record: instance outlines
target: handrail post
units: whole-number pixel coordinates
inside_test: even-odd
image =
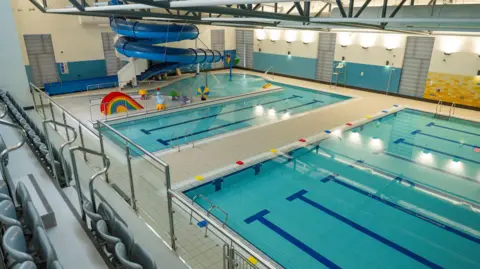
[[[132,169],[131,164],[131,160],[129,144],[127,141],[125,147],[127,163],[128,173],[130,186],[131,192],[131,205],[134,211],[137,212],[137,207],[135,195],[135,190],[134,186]]]
[[[174,223],[173,215],[174,211],[173,210],[172,199],[172,195],[170,192],[171,187],[170,170],[168,164],[165,168],[166,191],[167,199],[167,208],[168,208],[170,232],[171,246],[174,251],[176,251],[176,241]]]
[[[70,148],[70,156],[72,164],[73,173],[75,182],[76,190],[79,202],[79,206],[81,210],[82,214],[82,220],[86,222],[86,214],[83,208],[84,200],[79,179],[77,166],[74,151],[76,147],[74,148]]]
[[[35,112],[36,111],[38,111],[37,108],[36,100],[34,90],[33,90],[31,85],[29,85],[31,96],[32,94],[32,98],[34,105]]]
[[[5,120],[0,119],[0,125],[5,125],[10,127],[15,128],[21,131],[22,137],[21,141],[19,142],[15,145],[11,147],[8,147],[0,153],[0,165],[2,177],[6,184],[11,198],[12,196],[13,198],[14,191],[13,193],[10,185],[7,179],[6,172],[5,158],[9,152],[16,150],[22,147],[26,141],[27,137],[25,130],[20,126],[11,122],[9,122]]]
[[[52,123],[54,124],[54,128],[57,132],[57,127],[55,123],[56,122],[55,120],[55,116],[54,114],[52,102],[49,102],[49,105],[50,109],[53,122]]]
[[[70,140],[68,130],[66,119],[66,116],[63,110],[62,112],[63,122],[65,126],[63,127],[65,127],[65,131],[67,140]]]
[[[83,134],[82,127],[80,124],[78,127],[79,129],[79,133],[81,145],[83,147],[85,147],[84,143],[84,139]],[[83,151],[84,159],[87,163],[88,161],[87,156],[85,151],[84,153]]]
[[[104,147],[103,137],[102,128],[99,123],[101,121],[97,121],[98,129],[99,140],[101,153],[104,154],[105,154]],[[108,173],[105,174],[105,179],[108,184],[110,183]],[[105,165],[105,161],[103,161],[104,166]]]
[[[43,119],[46,119],[46,113],[45,115],[43,100],[42,95],[40,92],[39,96],[41,108],[42,109]]]
[[[48,154],[50,157],[50,165],[51,165],[54,176],[54,178],[60,187],[59,171],[58,173],[56,166],[55,165],[55,159],[53,153],[52,147],[52,143],[49,137],[47,125],[47,123],[55,122],[52,120],[44,120],[42,123],[46,140],[48,144],[48,149],[49,153]],[[47,162],[48,160],[48,155],[47,157]]]

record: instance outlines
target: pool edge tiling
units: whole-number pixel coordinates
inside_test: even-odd
[[[345,123],[345,124],[318,134],[305,138],[301,138],[297,141],[278,148],[250,158],[241,160],[228,166],[203,174],[185,181],[174,184],[175,192],[192,201],[185,193],[209,183],[216,179],[235,174],[250,168],[256,164],[266,162],[284,154],[281,152],[288,152],[304,148],[308,145],[312,145],[336,134],[334,134],[336,130],[347,131],[371,122],[400,111],[407,109],[412,109],[432,114],[432,113],[419,109],[406,106],[402,107],[394,107],[355,121]],[[250,243],[235,231],[231,229],[228,230],[235,234],[249,245],[253,247],[263,254],[264,253]],[[472,120],[460,117],[456,117],[465,120],[473,121]],[[195,204],[198,208],[202,209],[200,205]],[[214,216],[213,221],[218,221]],[[478,123],[476,120],[472,122]],[[412,257],[416,257],[412,253]]]

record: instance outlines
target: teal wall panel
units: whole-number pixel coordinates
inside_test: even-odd
[[[81,80],[94,78],[105,77],[107,76],[106,63],[104,59],[99,60],[93,60],[72,62],[68,62],[68,66],[69,72],[68,74],[60,74],[60,63],[56,64],[57,68],[57,72],[61,81],[63,82]],[[29,81],[32,81],[32,75],[31,66],[27,65],[25,67]]]
[[[254,52],[253,59],[253,68],[257,70],[265,70],[273,66],[273,72],[278,74],[282,74],[304,78],[315,79],[316,67],[316,59],[312,58],[299,57],[293,56],[273,54],[258,52]]]
[[[382,66],[363,64],[348,62],[344,62],[346,69],[346,85],[356,87],[380,91],[384,91],[388,90],[390,92],[398,93],[402,69],[400,68],[388,66]],[[339,76],[339,84],[343,84],[345,78],[342,72]],[[334,66],[336,66],[339,62],[335,60]],[[332,81],[335,81],[335,75],[332,76]]]

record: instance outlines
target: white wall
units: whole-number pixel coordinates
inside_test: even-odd
[[[429,72],[435,72],[471,76],[476,76],[479,69],[480,71],[480,37],[444,36],[436,36]],[[445,52],[451,53],[451,55],[445,55]]]
[[[23,64],[19,40],[16,31],[15,23],[11,8],[10,1],[0,1],[0,22],[2,33],[0,56],[0,88],[8,91],[24,106],[29,106],[33,104],[29,91],[29,87],[25,69]]]
[[[79,23],[78,16],[68,15],[44,14],[38,10],[28,1],[11,0],[19,39],[21,44],[21,48],[24,64],[29,65],[23,37],[24,34],[51,34],[55,53],[56,62],[68,62],[104,59],[101,35],[102,32],[111,32],[108,22],[103,26],[85,25]],[[63,0],[48,0],[49,5],[58,7],[60,3],[66,5],[67,2]],[[33,7],[36,11],[32,11]]]
[[[283,55],[287,55],[289,50],[292,56],[308,58],[316,58],[318,49],[318,32],[312,31],[288,30],[268,30],[255,30],[254,43],[254,52],[259,52],[260,48],[262,53],[265,53]],[[312,42],[305,45],[302,41],[303,38],[307,38]],[[272,38],[274,39],[279,38],[275,42],[271,42]],[[293,42],[287,43],[287,39]]]
[[[206,25],[197,25],[200,33],[198,41],[192,40],[186,40],[179,42],[171,42],[166,45],[170,47],[185,48],[195,48],[195,42],[197,42],[198,48],[202,48],[211,47],[211,30],[224,29],[225,31],[225,50],[233,50],[236,48],[236,44],[235,27],[225,27]]]
[[[337,35],[337,40],[334,60],[341,61],[343,56],[347,62],[353,62],[357,63],[382,66],[386,64],[386,61],[389,61],[391,66],[402,68],[406,42],[406,35],[396,34],[357,33],[339,32]],[[393,48],[391,51],[387,51],[386,47]],[[361,48],[363,46],[368,47],[368,49]],[[342,45],[346,45],[346,47],[342,47]]]

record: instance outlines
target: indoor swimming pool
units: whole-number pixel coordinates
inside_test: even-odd
[[[204,182],[184,192],[191,199],[200,194],[228,213],[227,226],[283,267],[290,268],[480,268],[480,212],[479,208],[480,192],[479,178],[480,168],[480,125],[476,123],[452,118],[448,120],[434,118],[432,114],[409,109],[404,109],[347,131],[327,130],[329,138],[319,141],[308,141],[305,146],[227,175]],[[213,210],[212,214],[222,221],[225,217],[221,211]],[[201,199],[194,200],[206,210],[211,206]]]
[[[148,151],[153,152],[173,147],[217,135],[249,127],[256,126],[288,118],[295,115],[349,99],[350,97],[282,84],[274,85],[281,86],[283,90],[233,101],[186,110],[164,115],[160,115],[117,123],[109,122],[112,127],[138,144]],[[102,130],[112,141],[117,142],[116,135],[107,130]]]
[[[161,88],[162,94],[169,95],[171,91],[176,91],[187,96],[193,96],[197,95],[197,89],[203,86],[208,85],[210,92],[209,98],[216,98],[234,96],[245,94],[261,89],[267,82],[262,78],[258,76],[243,74],[232,74],[232,81],[229,80],[229,74],[218,74],[206,73],[201,75],[185,78],[172,83]],[[155,89],[152,89],[148,92],[154,94]]]

